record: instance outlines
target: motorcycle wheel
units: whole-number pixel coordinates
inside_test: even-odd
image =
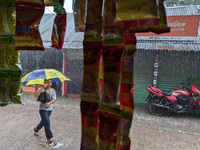
[[[200,107],[198,106],[193,106],[192,109],[193,114],[196,118],[200,119]]]
[[[164,108],[159,107],[152,104],[158,104],[157,99],[155,98],[153,98],[148,101],[148,105],[147,108],[148,106],[148,111],[152,114],[158,116],[162,116],[166,114],[166,109]]]

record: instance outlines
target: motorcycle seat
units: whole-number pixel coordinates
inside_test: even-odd
[[[167,96],[169,96],[173,93],[171,92],[165,92],[163,91],[162,93]]]

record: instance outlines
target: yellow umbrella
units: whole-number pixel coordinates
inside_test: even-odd
[[[62,73],[54,69],[37,69],[39,70],[35,70],[31,72],[26,75],[21,79],[22,85],[26,85],[24,86],[35,84],[39,84],[43,85],[44,83],[44,79],[50,79],[54,82],[60,82],[67,81],[67,80],[71,81],[71,79],[69,79],[69,77]]]

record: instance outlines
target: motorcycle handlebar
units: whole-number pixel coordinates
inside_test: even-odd
[[[190,80],[192,79],[189,77],[188,77],[185,82],[181,81],[180,84],[183,86],[179,88],[185,90],[187,90],[191,89],[189,87],[191,84]]]

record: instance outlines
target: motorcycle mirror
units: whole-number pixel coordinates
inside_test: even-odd
[[[188,77],[187,80],[187,85],[190,85],[191,79],[191,77]]]
[[[187,80],[190,81],[191,79],[191,77],[188,77]]]

